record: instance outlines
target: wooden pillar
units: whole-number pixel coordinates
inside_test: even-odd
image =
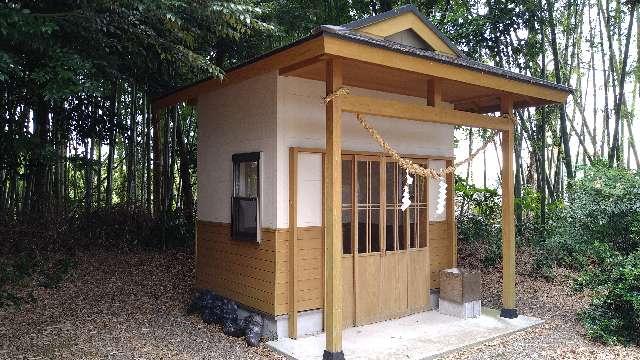
[[[458,267],[458,254],[457,233],[455,213],[455,173],[450,173],[446,175],[447,192],[446,197],[446,215],[451,246],[452,248],[452,256],[451,261],[452,267]],[[454,166],[454,160],[447,160],[445,168]]]
[[[289,172],[289,257],[289,290],[288,302],[289,306],[288,319],[288,336],[293,339],[297,338],[297,321],[298,317],[297,304],[298,293],[297,280],[297,257],[298,250],[297,247],[297,195],[298,151],[295,147],[290,149]]]
[[[515,294],[515,237],[514,214],[514,130],[512,125],[511,130],[505,130],[501,131],[503,164],[502,171],[502,235],[503,257],[503,307],[501,311],[501,317],[508,318],[515,318],[518,316],[516,307]],[[513,101],[510,95],[503,95],[501,98],[501,114],[513,114]]]
[[[324,203],[325,233],[325,324],[326,346],[323,356],[324,360],[344,359],[342,348],[342,272],[341,265],[342,239],[341,208],[342,204],[341,143],[341,101],[338,96],[326,104],[326,145],[325,168],[325,199]],[[327,59],[326,64],[326,95],[333,93],[342,86],[342,67],[339,59]]]

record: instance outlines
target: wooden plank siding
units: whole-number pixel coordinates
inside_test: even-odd
[[[453,266],[452,262],[454,250],[453,248],[451,230],[453,227],[449,226],[449,218],[446,221],[430,222],[429,235],[429,250],[430,272],[430,280],[431,284],[430,288],[439,288],[439,272],[444,269],[450,268]]]
[[[297,249],[298,253],[297,274],[297,311],[303,311],[323,308],[323,229],[319,226],[297,228]],[[276,283],[276,315],[287,314],[289,309],[289,253],[289,238],[278,238],[277,255],[276,271],[278,275]]]
[[[196,258],[196,287],[209,289],[221,295],[267,314],[276,315],[276,286],[277,282],[276,265],[279,248],[277,244],[288,236],[288,229],[262,229],[262,240],[260,244],[251,242],[231,240],[231,225],[227,223],[220,223],[197,220]]]

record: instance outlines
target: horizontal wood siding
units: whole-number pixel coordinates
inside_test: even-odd
[[[431,275],[430,279],[431,283],[431,288],[439,288],[439,274],[440,270],[450,268],[452,267],[453,247],[450,234],[450,229],[448,221],[430,222],[429,237],[429,255]]]
[[[198,220],[197,225],[196,260],[196,287],[209,289],[244,305],[266,313],[276,315],[275,304],[277,245],[279,239],[287,236],[288,229],[262,229],[262,243],[231,240],[231,224],[210,222]]]
[[[297,229],[298,253],[298,269],[297,284],[298,290],[297,305],[298,311],[302,311],[322,308],[324,303],[323,284],[323,244],[322,240],[323,236],[322,227],[318,226],[316,227],[302,227]],[[275,308],[276,315],[286,314],[288,312],[289,292],[289,288],[288,284],[289,280],[289,251],[288,236],[278,236],[277,243],[276,274],[276,299]]]

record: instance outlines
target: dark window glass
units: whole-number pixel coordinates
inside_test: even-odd
[[[370,252],[380,252],[380,209],[371,209],[370,212]]]
[[[407,211],[409,214],[409,225],[410,223],[409,240],[410,248],[416,248],[417,246],[417,240],[416,233],[417,227],[416,220],[417,210],[415,206],[412,206],[407,209]]]
[[[342,202],[343,206],[349,206],[352,202],[352,161],[342,159]]]
[[[370,184],[369,193],[370,191],[369,203],[373,205],[380,205],[380,165],[378,161],[371,161],[370,164],[370,176],[369,174],[370,179],[369,184]]]
[[[385,232],[386,248],[385,246],[386,251],[396,251],[395,244],[395,220],[394,222],[395,210],[393,209],[388,209],[386,212]]]
[[[260,152],[252,153],[235,154],[232,156],[233,166],[233,186],[232,209],[231,219],[232,223],[232,238],[239,240],[257,240],[258,222],[259,184],[260,184],[259,171]]]
[[[392,206],[392,205],[397,203],[397,197],[394,185],[397,180],[396,169],[396,163],[392,162],[386,162],[386,202],[388,206]]]
[[[368,204],[368,200],[367,196],[368,192],[368,179],[369,175],[368,168],[368,163],[365,161],[357,161],[357,176],[358,194],[357,198],[358,204]]]
[[[342,226],[343,248],[343,254],[352,254],[352,243],[351,238],[352,216],[351,209],[349,208],[342,211]]]
[[[367,213],[366,209],[358,209],[358,224],[357,233],[358,253],[367,253]]]
[[[399,250],[406,250],[406,244],[405,217],[405,212],[403,212],[399,209],[397,209],[398,221],[398,232],[397,230],[398,238],[398,244]]]

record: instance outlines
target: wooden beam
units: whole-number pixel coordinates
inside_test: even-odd
[[[512,318],[517,317],[516,303],[515,298],[515,237],[514,214],[514,131],[510,130],[505,130],[501,132],[502,140],[502,155],[503,159],[502,178],[502,225],[503,259],[503,308],[501,312],[501,317]],[[501,112],[504,114],[509,114],[513,115],[513,100],[510,96],[506,95],[501,97]]]
[[[297,303],[298,294],[297,287],[297,197],[297,180],[298,152],[296,148],[290,148],[289,157],[289,280],[289,296],[288,301],[289,305],[288,322],[288,329],[289,337],[293,339],[297,338],[297,314],[298,316]]]
[[[178,90],[163,97],[154,100],[152,107],[156,110],[171,106],[181,102],[196,99],[201,95],[231,84],[237,83],[247,79],[286,67],[324,54],[323,44],[323,40],[320,35],[319,37],[306,41],[298,45],[277,51],[256,61],[232,70],[225,74],[224,79],[208,79],[187,87]]]
[[[498,75],[440,62],[369,45],[355,42],[331,36],[324,36],[324,47],[327,54],[350,59],[377,64],[393,68],[405,70],[427,75],[439,77],[512,93],[524,95],[559,103],[564,103],[570,93],[564,91],[519,80],[509,79]]]
[[[427,105],[433,107],[440,107],[442,102],[442,79],[432,78],[427,81]]]
[[[279,74],[282,76],[286,76],[303,68],[316,64],[320,62],[324,62],[326,60],[326,56],[317,56],[312,58],[301,61],[279,69]]]
[[[360,96],[347,95],[339,97],[341,98],[342,111],[349,112],[411,120],[444,124],[501,130],[511,130],[513,126],[511,120],[500,117],[466,112],[440,107],[426,106],[404,102]]]
[[[341,97],[337,97],[326,104],[326,132],[325,191],[324,211],[325,225],[325,324],[326,346],[323,359],[344,359],[342,348],[342,279],[342,225],[341,221],[342,191],[342,178],[341,169],[342,165],[341,148]],[[328,95],[339,89],[342,85],[342,65],[340,59],[331,59],[326,61],[326,94]]]

